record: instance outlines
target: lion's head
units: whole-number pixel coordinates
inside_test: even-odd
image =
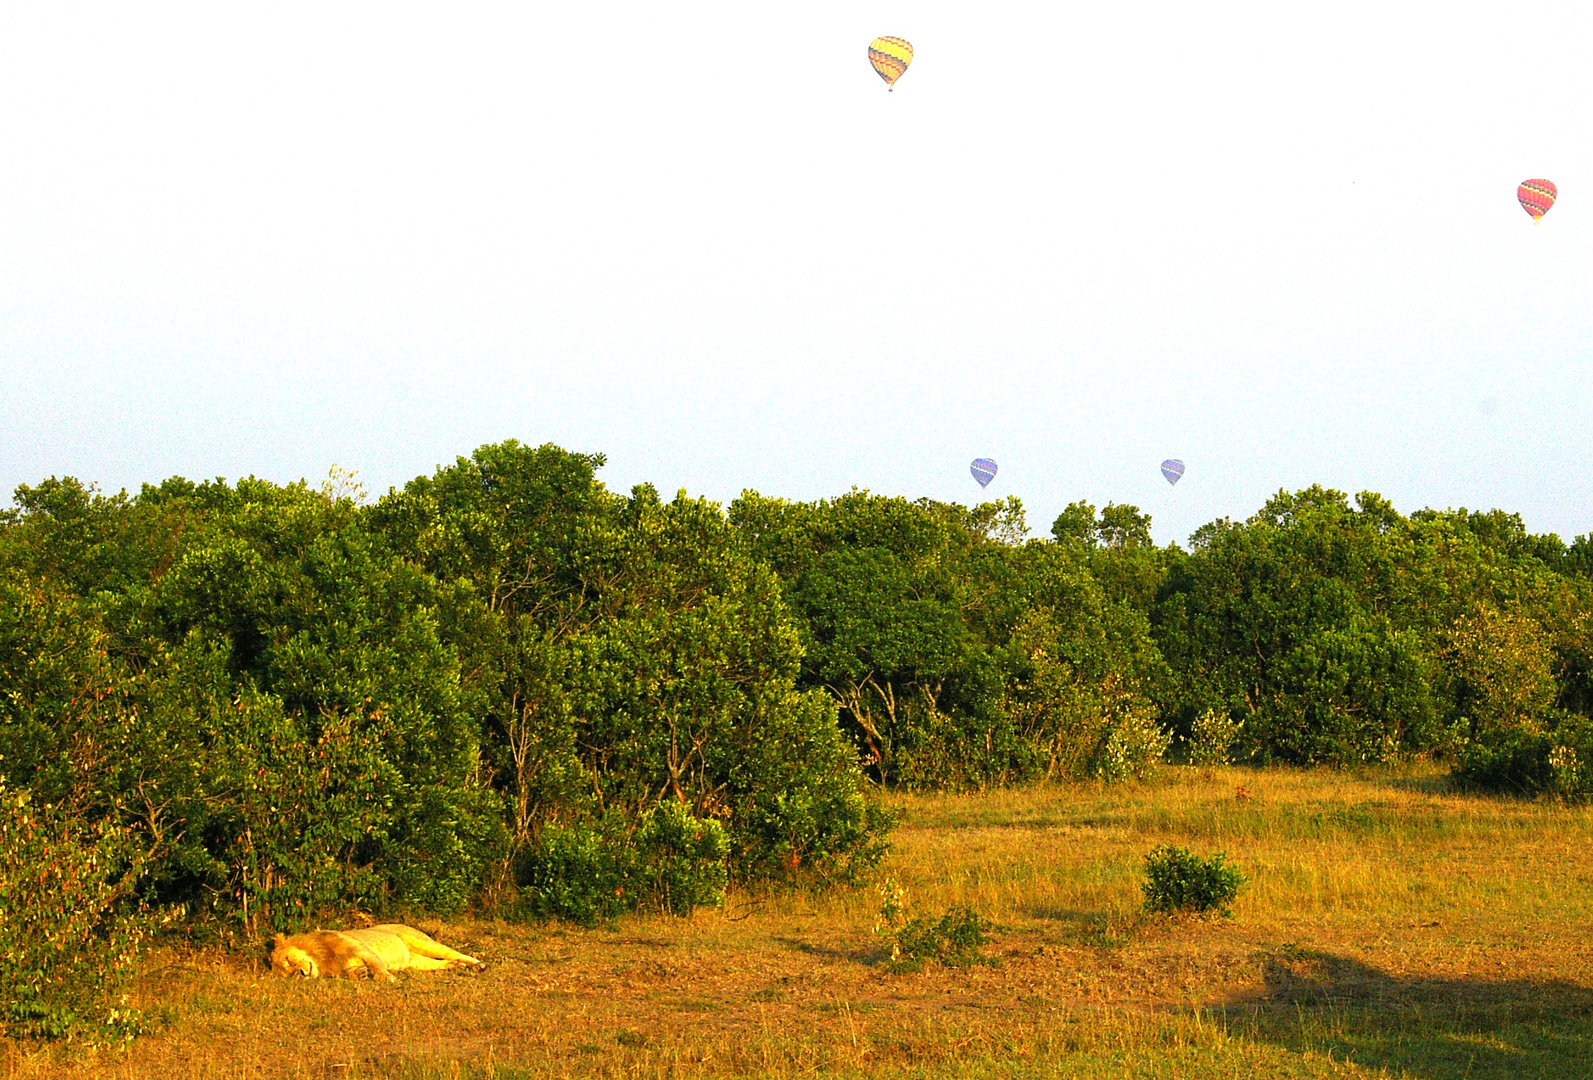
[[[298,975],[310,978],[318,978],[320,974],[319,968],[313,957],[303,949],[288,942],[282,934],[276,934],[270,958],[271,968],[276,974],[284,976]]]

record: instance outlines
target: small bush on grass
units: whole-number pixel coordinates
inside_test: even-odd
[[[995,960],[984,955],[982,950],[989,942],[990,923],[970,907],[954,907],[947,910],[938,920],[926,915],[914,917],[896,931],[892,954],[892,970],[905,972],[919,970],[927,963],[935,963],[946,967],[965,968],[978,964],[994,965]]]
[[[894,973],[915,972],[932,963],[955,968],[966,968],[978,964],[993,965],[997,962],[982,952],[990,940],[991,923],[970,907],[951,907],[938,919],[928,915],[910,916],[906,888],[889,879],[879,887],[883,897],[880,916],[874,928],[875,934],[888,939],[891,947],[889,969]]]
[[[1238,869],[1225,863],[1225,854],[1219,853],[1204,859],[1181,847],[1162,845],[1155,848],[1146,856],[1147,878],[1143,885],[1145,910],[1154,913],[1186,912],[1203,913],[1219,910],[1224,918],[1232,914],[1228,906],[1246,880]]]

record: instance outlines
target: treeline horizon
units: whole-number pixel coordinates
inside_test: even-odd
[[[15,912],[0,924],[0,988],[12,1031],[131,1030],[132,1021],[83,998],[113,984],[154,926],[249,939],[349,910],[453,913],[471,906],[509,918],[607,919],[640,906],[683,912],[721,900],[725,887],[822,886],[862,880],[885,853],[891,818],[872,793],[879,787],[975,789],[1043,780],[1123,780],[1165,761],[1346,767],[1423,757],[1448,763],[1461,782],[1524,795],[1587,796],[1593,774],[1593,539],[1532,534],[1508,511],[1396,511],[1383,497],[1314,487],[1276,495],[1245,521],[1214,520],[1181,545],[1153,543],[1149,517],[1132,505],[1072,503],[1036,538],[1016,497],[972,506],[853,492],[805,503],[745,492],[727,507],[682,493],[667,503],[647,483],[617,495],[596,478],[603,456],[509,442],[486,446],[365,505],[347,473],[322,486],[173,478],[110,496],[69,477],[20,486],[0,524],[0,884]]]

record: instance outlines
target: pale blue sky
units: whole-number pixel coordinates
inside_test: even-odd
[[[1545,3],[1514,9],[1407,3],[847,3],[325,5],[11,4],[0,14],[0,488],[68,472],[111,489],[171,475],[319,479],[338,462],[380,490],[503,437],[607,454],[606,482],[620,491],[643,479],[727,501],[745,487],[806,500],[850,488],[976,502],[968,461],[989,455],[1002,467],[984,497],[1022,496],[1037,533],[1073,498],[1137,502],[1165,542],[1217,516],[1248,516],[1272,491],[1314,483],[1384,492],[1399,506],[1501,506],[1567,538],[1593,529],[1588,400],[1593,387],[1593,4]],[[866,64],[866,45],[879,33],[907,37],[917,56],[892,94]],[[1515,202],[1516,183],[1539,176],[1557,183],[1562,199],[1537,227]],[[1189,465],[1176,489],[1157,470],[1170,455]]]

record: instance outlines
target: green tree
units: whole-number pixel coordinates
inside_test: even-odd
[[[465,680],[480,696],[487,719],[484,734],[493,766],[508,775],[512,840],[519,850],[531,842],[539,822],[584,798],[586,785],[576,748],[572,699],[581,660],[574,643],[601,617],[594,601],[614,575],[618,503],[594,476],[604,457],[574,453],[549,445],[533,448],[512,441],[480,447],[474,454],[385,496],[369,513],[392,553],[408,558],[434,576],[463,588],[478,602],[453,608],[450,633],[465,655]]]
[[[1016,500],[970,508],[853,493],[834,500],[801,505],[745,493],[732,508],[731,518],[753,549],[775,567],[802,622],[807,646],[801,682],[826,689],[841,707],[865,761],[881,781],[916,786],[979,786],[1096,767],[1114,730],[1120,751],[1129,730],[1155,737],[1147,689],[1160,670],[1144,616],[1105,596],[1089,570],[1087,549],[1098,543],[1091,509],[1089,536],[1053,543],[1023,540],[1022,507]],[[1112,518],[1122,543],[1148,543],[1148,521],[1131,509]]]
[[[864,796],[863,782],[824,696],[799,692],[794,683],[803,647],[773,574],[741,545],[717,505],[681,495],[667,505],[645,484],[626,498],[609,494],[594,478],[602,459],[509,443],[490,447],[386,497],[372,512],[394,550],[420,553],[427,568],[483,596],[488,619],[461,639],[485,696],[493,756],[507,771],[521,880],[544,895],[587,896],[554,880],[560,872],[623,876],[619,863],[604,869],[582,854],[642,843],[639,830],[660,803],[676,804],[698,820],[724,823],[730,859],[742,875],[785,874],[803,866],[829,874],[878,857],[884,817]]]
[[[1196,532],[1192,554],[1173,563],[1157,604],[1155,623],[1162,649],[1177,676],[1168,704],[1185,735],[1195,717],[1214,707],[1244,722],[1243,746],[1260,758],[1302,763],[1366,761],[1433,746],[1435,716],[1424,640],[1389,615],[1410,550],[1407,524],[1381,498],[1366,492],[1353,510],[1342,493],[1314,487],[1292,495],[1281,492],[1246,523],[1216,522]]]
[[[460,682],[457,653],[440,638],[436,613],[449,599],[431,576],[375,549],[355,507],[294,485],[282,488],[257,480],[197,484],[174,479],[135,497],[105,499],[63,482],[25,491],[5,549],[44,579],[0,594],[0,626],[34,625],[36,645],[14,642],[0,663],[19,671],[0,741],[16,750],[14,778],[50,802],[83,791],[90,819],[126,826],[153,853],[142,887],[148,900],[279,927],[337,903],[458,909],[472,896],[496,847],[497,799],[479,783],[478,726]],[[58,652],[39,636],[66,632],[42,627],[73,626],[69,670],[54,678],[40,663]],[[63,566],[59,550],[91,552],[73,567]]]

